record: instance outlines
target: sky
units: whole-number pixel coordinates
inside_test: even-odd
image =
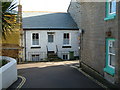
[[[44,11],[59,12],[67,12],[67,10],[69,6],[71,0],[21,0],[20,2],[22,6],[23,11]]]

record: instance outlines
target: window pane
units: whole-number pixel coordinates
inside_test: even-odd
[[[115,13],[116,11],[116,0],[111,0],[109,3],[109,13]]]
[[[53,42],[53,35],[48,35],[48,42]]]
[[[35,39],[35,34],[34,35],[33,33],[32,38]]]
[[[69,34],[68,32],[67,37],[69,40]]]
[[[38,55],[32,55],[32,61],[39,61],[40,60],[40,56]]]
[[[69,33],[64,33],[63,43],[64,45],[69,44]]]
[[[64,44],[69,44],[69,39],[64,39],[63,44],[66,45]]]
[[[63,59],[65,59],[65,55],[63,55]]]
[[[110,53],[115,54],[115,48],[114,47],[110,47],[109,50]]]
[[[110,55],[110,65],[114,67],[115,67],[115,56],[114,55]]]
[[[64,40],[66,37],[66,33],[64,33]]]
[[[68,60],[68,55],[66,55],[66,60]]]
[[[36,39],[39,39],[39,36],[37,32],[36,35]]]
[[[111,12],[113,12],[111,13],[116,12],[116,0],[113,0],[112,3],[112,7]]]
[[[109,65],[114,67],[115,65],[115,40],[109,40],[108,43],[109,44],[108,46],[109,50],[108,48],[109,60]]]
[[[64,60],[68,60],[68,54],[64,54],[63,57]]]
[[[108,4],[110,4],[109,10],[110,8],[110,13],[112,13],[112,1]]]
[[[39,34],[37,33],[33,33],[32,36],[32,45],[39,45]]]
[[[35,45],[39,45],[39,40],[35,39],[33,39],[33,43],[31,44]]]
[[[109,53],[115,54],[115,42],[113,41],[109,41]]]

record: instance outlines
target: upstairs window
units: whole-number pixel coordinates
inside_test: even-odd
[[[63,44],[65,45],[69,45],[70,43],[70,34],[68,33],[64,33],[63,38]]]
[[[106,5],[106,17],[103,19],[106,20],[114,19],[116,15],[116,0],[107,0]]]
[[[109,14],[113,14],[116,13],[116,0],[110,0],[109,3]]]
[[[35,46],[39,45],[39,33],[32,33],[32,45]]]

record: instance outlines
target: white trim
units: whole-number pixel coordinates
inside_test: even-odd
[[[31,47],[40,47],[40,41],[41,37],[40,39],[40,33],[36,32],[32,32],[31,35]],[[33,33],[38,33],[39,37],[39,45],[33,45],[33,42],[32,37]]]
[[[55,34],[47,34],[47,42],[50,43],[55,43]],[[53,42],[48,42],[48,35],[53,35]]]
[[[64,32],[63,35],[63,46],[71,46],[71,33],[69,32]],[[64,35],[65,33],[69,33],[69,44],[64,44]]]
[[[116,56],[115,55],[114,53],[110,53],[109,49],[110,45],[110,43],[111,41],[114,42],[116,40],[110,40],[108,42],[108,66],[114,69],[115,69],[115,67],[111,65],[110,64],[110,55]]]
[[[63,52],[62,54],[62,58],[63,60],[63,55],[67,55],[68,57],[68,61],[70,59],[69,52]]]
[[[109,0],[109,14],[115,14],[116,12],[117,11],[113,12],[110,13],[110,11],[112,8],[112,6],[110,10],[110,2],[113,2],[115,0]],[[116,3],[116,0],[115,1]]]
[[[41,54],[36,54],[31,54],[31,61],[40,61],[41,60],[40,55]],[[36,58],[37,55],[39,55],[38,58],[40,60],[33,60],[33,57],[32,56],[34,55],[35,57],[34,58]]]

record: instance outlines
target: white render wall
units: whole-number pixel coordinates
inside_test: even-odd
[[[79,56],[78,51],[79,51],[78,49],[79,45],[78,38],[79,30],[26,30],[26,60],[29,61],[30,59],[30,54],[27,53],[33,52],[35,53],[40,52],[42,54],[42,53],[47,54],[47,50],[46,46],[48,46],[48,36],[47,32],[55,32],[55,37],[54,35],[55,40],[54,38],[55,46],[56,44],[58,48],[58,52],[66,52],[73,51],[77,51],[77,55],[75,52],[75,56]],[[32,45],[32,37],[31,39],[32,33],[40,33],[40,47],[42,48],[37,48],[31,49]],[[62,48],[63,44],[63,34],[66,33],[70,33],[71,43],[72,48]],[[47,58],[47,57],[46,55],[42,55],[42,59],[43,58]],[[62,58],[61,54],[57,55]]]
[[[0,68],[0,90],[3,88],[4,89],[8,88],[8,87],[14,83],[17,79],[17,63],[15,59],[8,57],[4,56],[0,56],[0,60],[4,59],[10,61],[8,63]]]

